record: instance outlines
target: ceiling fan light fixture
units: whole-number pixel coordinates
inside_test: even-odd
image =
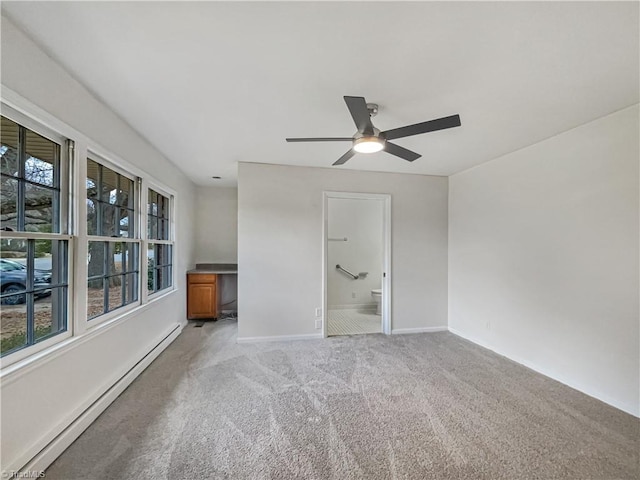
[[[353,148],[356,152],[361,153],[373,153],[381,151],[384,147],[384,140],[378,137],[374,136],[369,136],[363,137],[354,140]]]

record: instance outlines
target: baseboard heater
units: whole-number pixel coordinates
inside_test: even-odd
[[[47,468],[82,434],[145,369],[173,342],[182,331],[184,324],[178,323],[145,355],[87,408],[59,434],[41,450],[25,465],[18,469],[9,469],[9,471],[30,472],[38,472],[43,471]]]

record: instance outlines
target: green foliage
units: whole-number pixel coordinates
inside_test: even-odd
[[[24,346],[26,342],[26,332],[19,332],[9,337],[0,340],[0,352],[4,353],[14,349],[18,347]],[[35,331],[35,338],[40,338],[45,336],[51,333],[51,325],[44,325],[42,326],[36,326]]]
[[[43,257],[47,255],[51,254],[52,244],[52,240],[37,240],[35,243],[35,257]]]
[[[147,283],[148,283],[147,287],[150,292],[154,291],[154,283],[153,278],[154,274],[155,260],[152,258],[148,258],[148,268]]]

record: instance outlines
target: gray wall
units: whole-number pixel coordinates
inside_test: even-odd
[[[449,258],[449,326],[452,331],[628,412],[640,415],[639,386],[639,205],[638,182],[639,140],[638,109],[636,105],[454,176],[450,177]]]
[[[351,171],[339,169],[326,169],[239,163],[238,217],[239,305],[239,338],[304,335],[308,336],[321,334],[314,326],[314,308],[322,306],[322,251],[323,191],[392,194],[392,272],[392,330],[446,328],[447,320],[447,212],[448,180],[442,177]]]

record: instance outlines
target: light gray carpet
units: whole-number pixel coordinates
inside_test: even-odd
[[[478,479],[639,479],[639,420],[448,333],[389,336],[378,334],[281,343],[235,344],[236,323],[228,319],[196,328],[192,324],[97,420],[46,472],[46,480],[105,479]]]
[[[373,310],[341,309],[336,309],[328,310],[328,336],[374,333],[382,333],[382,316],[375,314],[375,306]]]

